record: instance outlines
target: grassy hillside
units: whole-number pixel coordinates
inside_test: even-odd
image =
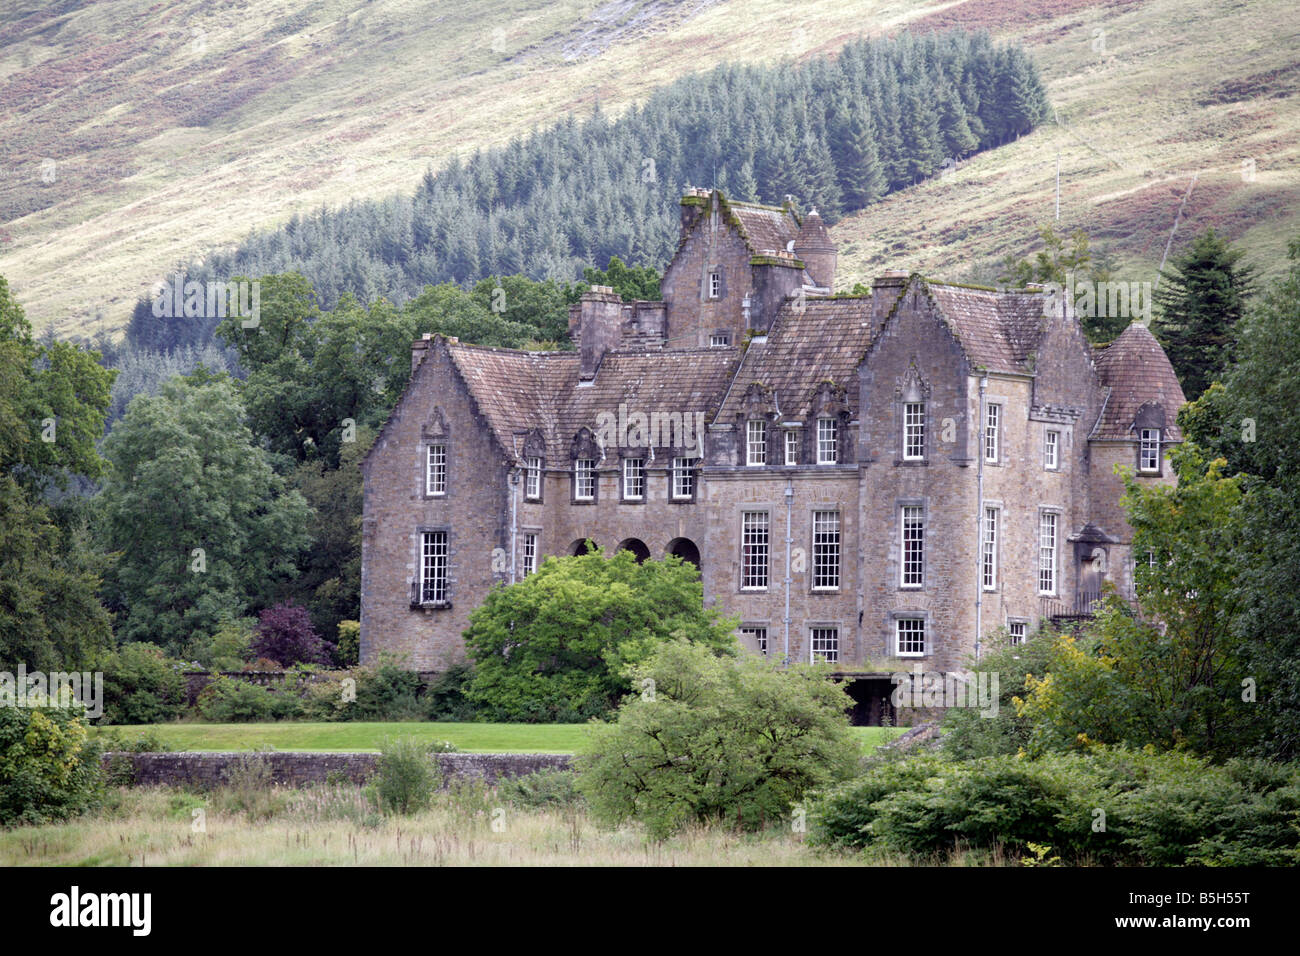
[[[868,279],[886,265],[957,277],[982,259],[1029,250],[1037,224],[1051,220],[1056,154],[1061,153],[1063,226],[1080,226],[1110,245],[1124,273],[1155,268],[1192,173],[1200,174],[1185,210],[1180,237],[1213,222],[1261,255],[1276,255],[1297,226],[1300,27],[1282,0],[1097,3],[1075,0],[916,2],[821,0],[613,0],[603,3],[476,0],[458,5],[422,0],[324,0],[303,5],[280,0],[103,0],[0,0],[0,267],[35,322],[66,333],[124,326],[132,303],[166,267],[321,204],[411,190],[426,167],[594,105],[614,113],[671,78],[728,59],[770,62],[836,49],[855,34],[960,24],[1027,41],[1040,64],[1062,121],[841,223],[841,286]],[[1255,160],[1254,182],[1242,182],[1241,161]]]

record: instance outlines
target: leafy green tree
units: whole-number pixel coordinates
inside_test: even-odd
[[[90,741],[84,710],[67,699],[46,698],[39,706],[0,706],[0,826],[38,825],[75,816],[93,807],[99,800],[103,784],[98,751]]]
[[[81,667],[110,637],[109,617],[96,598],[105,562],[89,537],[86,510],[75,496],[53,505],[49,501],[76,479],[97,478],[104,468],[94,443],[102,433],[114,373],[98,366],[97,355],[63,342],[37,343],[20,305],[10,296],[7,282],[0,276],[0,668],[12,670],[19,662],[41,670]]]
[[[613,826],[632,819],[643,823],[652,836],[662,838],[692,823],[723,823],[750,830],[789,819],[792,809],[808,791],[847,779],[854,772],[858,749],[849,729],[845,710],[852,704],[843,687],[829,680],[826,669],[799,665],[785,671],[754,655],[720,656],[707,646],[682,640],[665,643],[648,659],[629,669],[635,692],[620,706],[617,723],[595,727],[578,760],[579,786],[596,819]]]
[[[1255,289],[1256,269],[1241,262],[1245,251],[1233,248],[1227,240],[1209,228],[1171,261],[1170,267],[1161,273],[1161,282],[1153,297],[1160,313],[1153,330],[1168,354],[1187,398],[1194,401],[1227,367],[1231,359],[1236,327],[1244,312],[1246,301]]]
[[[1239,612],[1232,626],[1247,646],[1249,673],[1258,686],[1258,735],[1255,750],[1278,759],[1300,758],[1300,494],[1295,477],[1300,471],[1300,419],[1295,412],[1295,382],[1300,380],[1300,240],[1289,243],[1289,271],[1265,287],[1236,328],[1235,359],[1222,378],[1183,411],[1180,420],[1189,438],[1207,445],[1229,462],[1228,471],[1244,474],[1245,543],[1235,570],[1242,596]]]
[[[103,445],[113,471],[103,491],[106,541],[120,559],[108,586],[112,606],[118,611],[118,637],[127,641],[150,641],[179,650],[194,634],[212,635],[228,618],[241,616],[246,607],[268,605],[279,582],[294,571],[294,561],[309,542],[312,513],[304,499],[273,471],[267,454],[255,444],[244,409],[231,383],[222,381],[196,386],[178,378],[164,386],[158,396],[138,396]]]
[[[1257,707],[1242,690],[1249,675],[1246,646],[1231,626],[1243,608],[1237,577],[1244,543],[1242,477],[1224,477],[1222,458],[1208,463],[1194,444],[1185,443],[1170,454],[1179,478],[1178,485],[1141,485],[1129,474],[1124,502],[1132,527],[1138,612],[1112,595],[1087,634],[1079,639],[1063,638],[1047,665],[1047,675],[1027,680],[1028,693],[1017,709],[1031,723],[1030,752],[1067,748],[1086,741],[1170,749],[1185,746],[1198,753],[1222,759],[1253,742],[1258,732]]]
[[[661,275],[654,269],[647,266],[628,267],[618,256],[612,256],[605,270],[588,267],[583,270],[583,280],[586,285],[608,285],[626,300],[640,299],[656,301],[661,298],[660,283]],[[586,290],[580,287],[578,294]]]
[[[629,687],[625,671],[627,665],[644,659],[660,644],[682,631],[718,653],[734,646],[734,622],[721,619],[715,610],[704,608],[702,586],[696,567],[677,558],[639,563],[629,551],[609,555],[599,549],[586,555],[547,559],[539,570],[516,584],[491,590],[483,604],[472,612],[464,636],[467,652],[477,666],[466,697],[482,706],[491,719],[527,722],[563,722],[608,715]]]
[[[105,655],[96,665],[104,672],[104,722],[111,724],[143,724],[163,722],[180,716],[186,706],[186,688],[184,676],[155,644],[131,643]]]

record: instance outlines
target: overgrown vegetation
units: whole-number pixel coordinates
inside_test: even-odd
[[[855,766],[859,751],[849,731],[845,711],[850,699],[841,686],[829,681],[826,669],[799,665],[784,671],[754,656],[721,657],[705,646],[679,641],[665,644],[646,661],[628,669],[635,691],[620,706],[617,723],[596,727],[580,756],[578,786],[596,819],[612,826],[636,820],[658,839],[692,824],[719,823],[749,830],[786,823],[806,791],[848,778]]]

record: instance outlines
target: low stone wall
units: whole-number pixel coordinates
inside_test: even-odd
[[[102,758],[106,770],[112,765],[117,777],[122,778],[123,760],[130,762],[135,786],[164,785],[206,790],[225,785],[229,770],[251,755],[264,759],[270,767],[273,782],[283,786],[299,787],[341,778],[356,783],[363,783],[376,769],[380,754],[351,752],[343,753],[274,751],[255,754],[235,752],[107,753]],[[501,778],[513,778],[546,769],[571,770],[571,755],[498,753],[494,754],[451,753],[430,755],[441,767],[445,785],[453,779],[478,778],[490,784]]]

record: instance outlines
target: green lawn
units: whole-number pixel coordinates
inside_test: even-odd
[[[426,740],[448,740],[464,752],[573,753],[585,735],[585,724],[540,725],[536,724],[348,722],[341,723],[283,722],[277,723],[219,724],[184,723],[114,727],[129,741],[142,733],[150,733],[175,751],[233,751],[269,747],[279,750],[378,751],[387,737],[410,736]],[[902,733],[898,728],[863,727],[852,729],[866,752]]]

